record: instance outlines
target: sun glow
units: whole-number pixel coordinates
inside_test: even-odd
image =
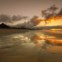
[[[48,22],[46,23],[45,24],[45,20],[42,20],[37,26],[37,27],[46,26],[61,26],[62,24],[62,16],[56,16],[58,17],[53,17],[46,20]]]

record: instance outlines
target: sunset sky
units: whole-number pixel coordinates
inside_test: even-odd
[[[18,15],[27,16],[31,17],[36,15],[40,17],[41,15],[41,10],[45,9],[49,7],[54,4],[59,7],[59,10],[61,8],[62,4],[62,0],[0,0],[0,14],[4,14],[13,15]]]

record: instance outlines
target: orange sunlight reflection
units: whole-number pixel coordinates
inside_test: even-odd
[[[53,35],[53,36],[44,35],[39,32],[40,33],[36,33],[36,35],[32,37],[32,39],[34,42],[34,43],[38,45],[38,46],[44,44],[46,41],[46,39],[49,43],[54,44],[62,44],[62,39],[60,39]],[[56,32],[55,34],[57,35]],[[53,32],[52,31],[52,33],[53,33]]]

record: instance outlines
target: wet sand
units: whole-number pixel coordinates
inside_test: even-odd
[[[0,46],[1,47],[0,49],[0,62],[62,62],[62,46],[51,46],[48,48],[46,49],[38,46],[36,46],[36,44],[34,44],[34,42],[27,42],[27,43],[25,42],[25,43],[22,43],[21,40],[20,40],[21,38],[16,38],[16,39],[13,39],[12,36],[18,36],[19,37],[19,35],[22,35],[21,33],[20,34],[12,35],[14,33],[14,34],[18,32],[19,33],[19,32],[23,32],[19,30],[19,32],[16,30],[16,31],[15,30],[11,30],[11,31],[7,30],[7,32],[5,32],[1,30],[0,34],[2,32],[3,34],[0,35],[0,42],[2,41],[2,42],[5,42],[4,44],[2,44],[3,45],[3,47]],[[4,35],[12,34],[6,37],[3,37],[1,38],[1,35],[5,36]],[[30,32],[31,35],[34,33]],[[9,43],[9,45],[6,44]],[[28,35],[30,35],[27,33]],[[4,34],[4,33],[6,33]],[[14,32],[15,31],[15,32]],[[10,32],[10,33],[9,33]],[[34,32],[35,33],[35,32]],[[50,35],[50,34],[49,34]]]
[[[4,36],[9,35],[19,33],[27,32],[31,30],[18,29],[0,29],[0,36],[2,36],[6,35]]]
[[[41,50],[37,48],[33,47],[31,48],[28,46],[24,48],[23,46],[21,49],[20,46],[19,47],[14,47],[11,49],[11,48],[10,49],[0,49],[0,62],[62,62],[62,50],[59,49],[60,47],[56,46],[56,47],[52,47],[46,51],[43,50],[41,49]],[[61,47],[62,48],[62,47]]]

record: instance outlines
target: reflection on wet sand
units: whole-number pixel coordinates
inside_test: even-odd
[[[62,30],[46,30],[45,32],[49,35],[46,35],[45,40],[50,41],[48,42],[53,43],[61,45],[62,43]]]
[[[49,42],[50,44],[62,45],[62,38],[59,38],[61,35],[60,33],[58,34],[58,31],[57,32],[49,30],[48,31],[46,30],[46,33],[50,32],[49,34],[43,34],[44,33],[38,32],[37,33],[35,32],[35,36],[33,36],[32,40],[34,40],[35,42],[37,42],[37,43],[42,43],[42,42]],[[52,33],[53,35],[51,35]],[[53,32],[54,32],[54,35]],[[62,32],[61,33],[62,33]],[[51,33],[51,34],[50,33]],[[57,34],[58,34],[58,35]],[[57,35],[57,36],[56,36]],[[43,41],[44,40],[44,41]],[[40,41],[40,42],[39,42]]]
[[[47,51],[53,53],[62,53],[62,46],[53,46],[49,48],[48,47]]]
[[[5,36],[3,36],[1,37],[0,35],[0,62],[59,62],[57,61],[62,62],[62,57],[61,59],[62,55],[62,45],[61,47],[62,43],[62,39],[61,36],[60,38],[61,34],[57,34],[57,31],[53,34],[50,29],[50,31],[44,30],[46,31],[38,30],[40,31],[36,30],[38,31],[30,31],[23,33],[18,33]]]

